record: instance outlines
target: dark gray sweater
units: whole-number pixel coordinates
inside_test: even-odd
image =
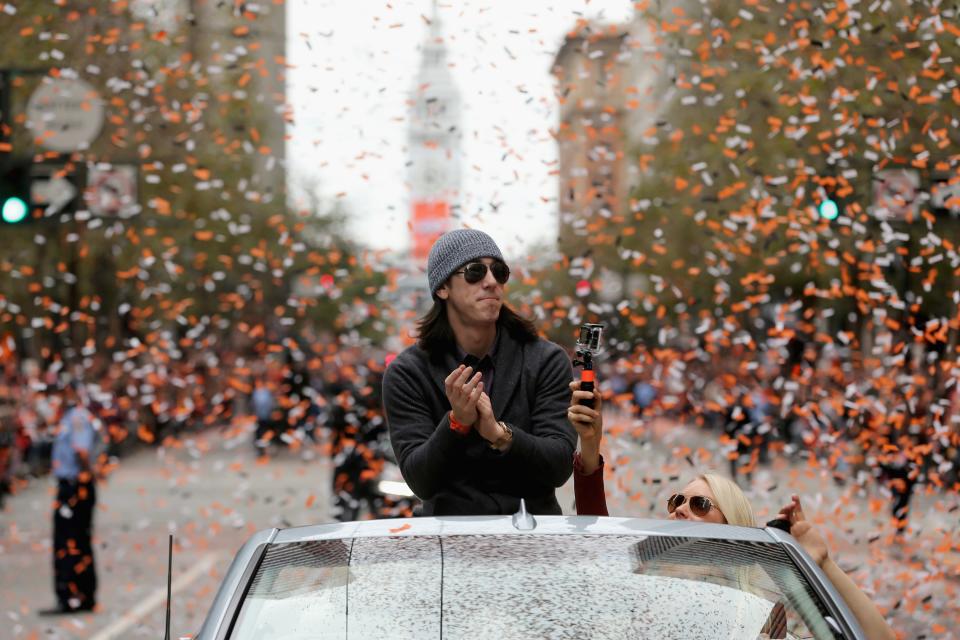
[[[494,386],[491,395],[495,417],[509,424],[513,431],[513,442],[506,454],[491,449],[474,429],[466,436],[457,434],[449,426],[449,406],[443,381],[459,364],[452,351],[439,362],[431,362],[427,353],[415,345],[405,350],[386,369],[383,384],[383,400],[391,441],[405,481],[424,503],[423,515],[490,515],[515,513],[522,497],[533,514],[561,514],[554,490],[570,478],[577,434],[566,418],[571,395],[568,385],[573,378],[572,365],[560,346],[542,339],[531,343],[520,343],[502,330],[494,359]]]

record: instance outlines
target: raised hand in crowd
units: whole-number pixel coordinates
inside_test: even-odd
[[[856,617],[868,638],[875,639],[887,638],[894,639],[896,635],[887,623],[882,614],[872,601],[834,561],[829,554],[827,543],[818,530],[806,519],[798,495],[792,495],[790,502],[781,508],[778,517],[787,520],[790,524],[790,533],[819,565],[841,595]]]

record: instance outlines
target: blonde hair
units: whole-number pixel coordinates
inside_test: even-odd
[[[756,527],[756,521],[751,504],[739,486],[732,480],[724,476],[714,473],[704,473],[699,476],[709,487],[716,500],[716,505],[723,515],[727,524],[739,526]],[[763,573],[757,565],[751,566],[741,566],[734,568],[731,577],[736,587],[742,591],[768,597],[758,586],[762,580]]]
[[[698,477],[708,485],[716,500],[716,505],[726,520],[727,524],[751,527],[757,526],[751,504],[738,485],[726,477],[713,473],[704,473]]]

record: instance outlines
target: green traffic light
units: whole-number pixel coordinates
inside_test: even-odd
[[[11,224],[15,224],[21,222],[27,217],[29,210],[27,203],[23,199],[16,197],[9,197],[4,202],[0,211],[0,217],[4,223]]]
[[[818,205],[818,212],[821,218],[828,220],[835,220],[839,215],[839,207],[836,201],[826,198]]]

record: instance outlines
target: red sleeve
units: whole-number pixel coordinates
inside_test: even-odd
[[[606,503],[603,476],[604,462],[601,455],[600,463],[593,473],[588,475],[584,474],[580,453],[576,452],[574,458],[574,487],[577,515],[609,516]]]

